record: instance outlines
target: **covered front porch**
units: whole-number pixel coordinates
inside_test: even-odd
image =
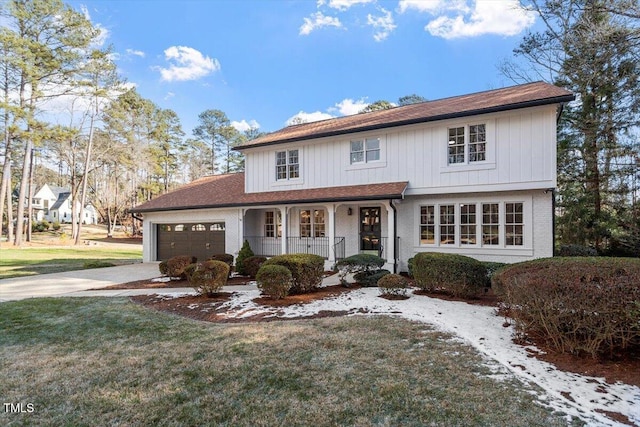
[[[360,253],[376,254],[386,260],[385,268],[393,271],[397,256],[393,238],[395,234],[395,211],[390,201],[380,201],[329,203],[289,206],[285,205],[248,208],[243,210],[243,235],[256,255],[269,256],[291,253],[310,253],[326,258],[325,267],[330,268],[340,259]]]

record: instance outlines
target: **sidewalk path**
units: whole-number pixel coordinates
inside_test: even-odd
[[[95,296],[100,295],[113,296],[133,295],[137,293],[126,293],[133,291],[121,290],[90,292],[79,292],[90,289],[101,288],[112,285],[153,278],[161,276],[156,262],[123,265],[114,267],[80,270],[56,273],[36,275],[25,277],[4,279],[0,280],[0,302],[14,300],[39,297],[84,296]],[[149,293],[149,290],[132,290],[142,294]]]

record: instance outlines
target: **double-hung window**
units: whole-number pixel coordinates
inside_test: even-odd
[[[523,203],[505,203],[505,225],[506,245],[521,246],[524,244],[524,236]]]
[[[419,245],[463,247],[471,245],[479,247],[493,247],[493,248],[514,246],[525,247],[525,219],[523,202],[468,202],[456,204],[432,204],[420,206],[419,215]]]
[[[300,210],[300,237],[325,237],[325,210]]]
[[[282,233],[281,220],[281,215],[279,211],[265,211],[265,237],[281,237]]]
[[[300,177],[299,150],[295,148],[295,150],[280,151],[276,152],[276,179],[279,180],[295,179]]]
[[[473,125],[457,127],[448,129],[448,164],[467,164],[486,160],[486,124],[475,124]]]
[[[350,150],[350,164],[375,162],[380,160],[380,138],[367,138],[360,140],[355,140],[351,141]]]

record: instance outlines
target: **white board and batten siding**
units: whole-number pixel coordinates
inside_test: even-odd
[[[550,105],[399,127],[251,149],[245,152],[247,169],[245,175],[246,192],[262,192],[403,181],[410,181],[406,195],[507,191],[556,187],[556,105]],[[448,128],[486,123],[487,156],[485,161],[461,165],[447,165]],[[380,161],[350,165],[350,140],[369,138],[380,138]],[[276,180],[275,151],[298,149],[300,158],[300,179]]]

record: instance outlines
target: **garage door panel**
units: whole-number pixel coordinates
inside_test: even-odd
[[[157,226],[157,259],[162,260],[166,260],[174,256],[181,255],[195,256],[201,261],[208,259],[211,255],[225,253],[225,228],[224,223],[182,223],[180,224],[161,224]]]

